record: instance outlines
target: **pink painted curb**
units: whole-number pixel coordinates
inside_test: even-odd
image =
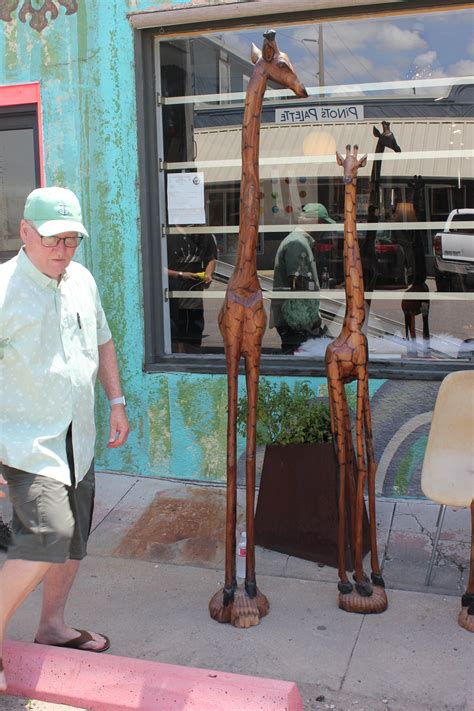
[[[51,647],[22,642],[7,641],[5,645],[3,659],[9,684],[7,694],[88,708],[94,711],[118,711],[131,709],[143,711],[242,711],[302,711],[302,701],[295,683],[174,665],[137,659]]]

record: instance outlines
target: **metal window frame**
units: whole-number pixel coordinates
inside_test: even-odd
[[[159,128],[156,124],[157,99],[155,85],[157,63],[154,50],[156,36],[166,37],[247,27],[261,24],[261,16],[254,19],[246,13],[249,9],[254,16],[256,7],[265,5],[271,11],[265,13],[266,25],[279,24],[299,24],[313,19],[323,20],[403,14],[468,8],[472,3],[447,0],[440,6],[436,0],[394,0],[386,2],[371,0],[354,7],[351,0],[311,3],[301,0],[290,16],[280,1],[261,0],[252,4],[240,3],[238,17],[233,16],[234,5],[229,5],[131,14],[129,17],[134,30],[140,196],[141,233],[145,347],[143,370],[149,373],[179,372],[209,374],[222,374],[226,372],[225,356],[210,354],[165,354],[165,334],[163,326],[163,296],[167,284],[160,267],[164,240],[162,214],[164,210],[164,195],[160,193],[158,154]],[[427,361],[414,358],[405,362],[374,359],[369,364],[370,377],[388,379],[441,380],[450,372],[474,367],[474,361]],[[325,376],[325,361],[274,355],[261,355],[261,374],[315,377]],[[206,21],[201,20],[201,10],[206,12]]]
[[[38,107],[36,103],[26,104],[16,104],[0,105],[0,131],[28,129],[32,129],[33,145],[33,156],[35,183],[35,187],[40,187],[42,183],[42,172],[40,142],[40,134],[38,124],[39,117],[38,112]],[[0,253],[0,262],[3,262],[15,256],[17,252],[13,250],[2,250]]]

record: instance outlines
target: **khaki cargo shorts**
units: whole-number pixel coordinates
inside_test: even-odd
[[[71,444],[68,432],[67,447],[73,485],[69,486],[45,476],[27,472],[4,465],[0,465],[0,469],[7,482],[11,504],[13,508],[12,531],[12,542],[8,549],[7,558],[56,563],[64,563],[67,559],[80,560],[87,554],[87,542],[91,527],[94,503],[95,483],[94,461],[83,480],[75,487]]]

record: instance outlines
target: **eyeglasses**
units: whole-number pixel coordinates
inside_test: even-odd
[[[43,236],[39,235],[43,246],[49,248],[53,248],[58,246],[60,242],[64,242],[65,247],[77,247],[81,242],[84,236],[80,235],[63,237],[53,236]]]

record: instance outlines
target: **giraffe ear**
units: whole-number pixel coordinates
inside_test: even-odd
[[[366,153],[359,161],[359,167],[365,167],[367,163],[367,155]]]
[[[338,152],[336,152],[336,157],[337,163],[339,166],[343,166],[343,159],[340,153]]]
[[[253,64],[257,64],[255,63],[261,58],[262,54],[261,52],[254,43],[252,43],[251,52],[251,59]]]

